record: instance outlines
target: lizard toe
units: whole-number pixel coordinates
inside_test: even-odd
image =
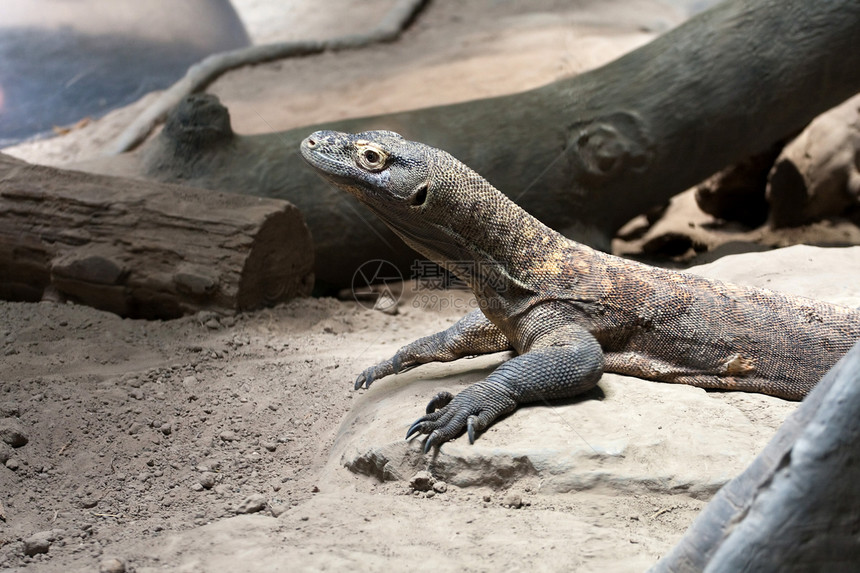
[[[411,425],[407,432],[406,441],[408,441],[412,438],[423,433],[427,433],[422,431],[424,421],[423,419],[419,419]]]
[[[448,407],[438,412],[442,414],[437,420],[422,422],[421,429],[423,433],[429,433],[430,435],[425,443],[424,448],[425,453],[429,451],[432,447],[437,446],[454,438],[463,433],[467,428],[467,421],[470,416],[469,412]]]
[[[407,431],[406,441],[407,441],[416,435],[423,434],[427,434],[434,430],[437,426],[435,423],[445,414],[441,411],[437,411],[423,416],[414,422]]]
[[[450,403],[454,398],[453,394],[446,391],[442,391],[432,398],[426,407],[426,413],[429,414],[442,409]]]
[[[470,443],[474,443],[477,433],[481,432],[488,427],[499,414],[489,410],[483,410],[476,415],[469,416],[467,423],[467,431]]]
[[[362,388],[369,388],[373,381],[372,368],[368,368],[360,374],[356,379],[354,385],[354,390],[358,390]]]
[[[430,424],[437,426],[431,432],[424,445],[424,453],[428,453],[433,447],[437,447],[463,433],[466,428],[468,415],[462,412],[452,412],[451,415]]]
[[[467,422],[467,433],[470,444],[474,444],[476,431],[475,426],[475,422],[476,418],[474,415],[468,417]]]
[[[435,446],[440,445],[442,441],[438,430],[434,430],[429,436],[425,442],[423,448],[423,453],[425,454],[429,453],[431,449]]]

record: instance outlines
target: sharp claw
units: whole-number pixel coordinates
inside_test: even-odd
[[[416,435],[420,434],[420,427],[423,422],[420,420],[412,424],[408,430],[406,437],[406,441],[410,441],[409,440]]]
[[[425,454],[429,453],[433,446],[436,445],[435,443],[438,437],[438,431],[435,431],[430,434],[424,445],[423,452]]]
[[[354,385],[354,389],[357,390],[363,387],[367,389],[372,384],[374,380],[372,375],[365,371],[360,374],[356,380]]]
[[[474,444],[475,438],[475,427],[474,429],[475,416],[469,416],[467,420],[467,431],[468,437],[470,444]]]

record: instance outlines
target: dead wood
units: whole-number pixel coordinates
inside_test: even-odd
[[[70,300],[130,317],[171,318],[207,309],[222,312],[250,309],[310,293],[313,261],[310,235],[298,210],[288,202],[50,168],[32,165],[0,153],[0,299],[34,301],[49,297]]]
[[[767,198],[771,205],[770,222],[774,227],[796,226],[827,218],[851,214],[860,206],[860,94],[818,117],[795,139],[785,146],[771,170],[767,187]]]

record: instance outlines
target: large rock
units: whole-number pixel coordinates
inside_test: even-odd
[[[464,436],[443,445],[436,454],[421,454],[422,439],[403,441],[408,424],[421,415],[426,401],[439,390],[457,391],[485,376],[507,357],[503,354],[445,364],[428,365],[378,382],[360,398],[343,424],[332,452],[330,467],[341,466],[382,479],[407,479],[417,471],[428,469],[435,477],[456,485],[504,488],[525,480],[543,492],[561,492],[597,488],[625,491],[686,492],[697,497],[708,497],[749,464],[797,403],[755,394],[709,392],[698,388],[647,381],[605,373],[597,389],[577,399],[528,406],[499,421],[470,446]],[[860,300],[855,288],[860,272],[860,247],[829,249],[799,246],[772,252],[737,255],[691,270],[700,274],[856,306]]]
[[[167,87],[183,76],[188,67],[212,53],[247,46],[249,41],[241,21],[228,0],[188,0],[178,3],[167,0],[132,0],[57,2],[50,0],[4,0],[0,5],[0,112],[0,147],[49,130],[54,126],[71,124],[91,115],[102,115],[110,110],[133,102],[148,92]]]

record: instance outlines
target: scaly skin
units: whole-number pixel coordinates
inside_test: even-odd
[[[470,441],[497,418],[523,403],[574,396],[595,386],[604,370],[654,380],[688,384],[705,388],[752,391],[794,400],[802,399],[823,375],[860,337],[860,311],[766,290],[734,285],[653,267],[615,257],[574,242],[540,223],[474,172],[447,153],[385,130],[351,134],[320,130],[301,143],[302,156],[326,179],[357,198],[416,250],[468,283],[480,306],[447,330],[403,346],[393,357],[362,372],[355,387],[368,387],[377,379],[423,363],[512,349],[518,354],[487,377],[454,396],[443,392],[431,400],[426,414],[410,427],[407,439],[418,433],[429,434],[424,451],[467,431]]]

